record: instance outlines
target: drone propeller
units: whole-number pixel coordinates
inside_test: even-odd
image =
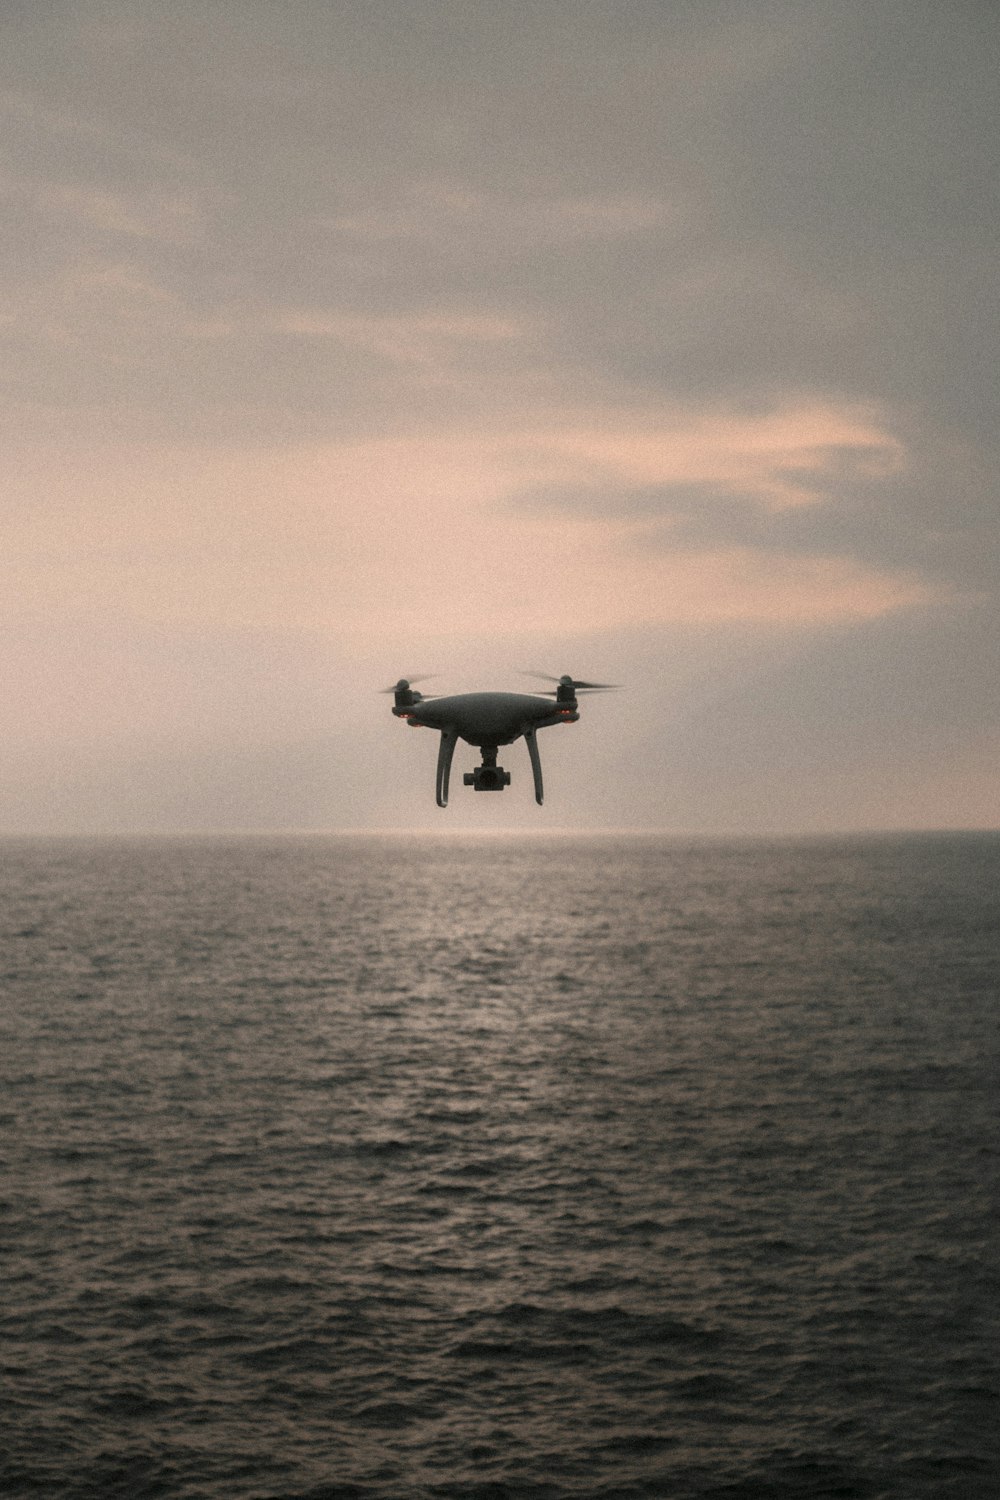
[[[409,690],[413,684],[429,680],[435,674],[424,674],[408,678],[400,678],[398,682],[393,685],[378,691],[383,694],[393,694]],[[437,696],[437,695],[420,694],[422,698]]]
[[[557,696],[560,688],[570,687],[574,691],[588,692],[612,690],[617,689],[618,685],[593,683],[572,679],[568,674],[561,677],[556,677],[551,674],[534,671],[526,671],[521,674],[552,682],[558,685],[555,690],[546,690],[546,695]]]

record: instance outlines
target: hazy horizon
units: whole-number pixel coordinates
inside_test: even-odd
[[[284,828],[186,828],[4,833],[0,831],[0,844],[78,843],[237,842],[416,839],[437,841],[481,839],[485,841],[561,840],[654,841],[678,845],[760,846],[852,843],[914,841],[959,838],[992,838],[1000,836],[1000,827],[848,828],[804,831],[797,830],[715,831],[603,826],[556,826],[532,827],[526,824],[491,826],[466,824],[457,826],[417,827],[411,826]]]
[[[0,18],[5,371],[2,395],[0,832],[12,835],[624,829],[713,836],[996,829],[1000,712],[1000,524],[996,384],[1000,17],[973,3],[635,0],[621,8],[596,0],[355,0],[146,5],[137,0],[56,2]],[[583,703],[580,724],[540,735],[547,804],[535,807],[525,745],[503,751],[514,784],[500,796],[476,796],[460,784],[474,752],[459,747],[449,809],[434,807],[435,734],[411,735],[378,692],[402,675],[437,673],[432,690],[527,689],[526,668],[624,684]]]

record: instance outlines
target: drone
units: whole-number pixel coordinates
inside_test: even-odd
[[[408,722],[412,728],[427,727],[439,730],[441,735],[436,771],[436,802],[441,809],[447,806],[451,766],[457,740],[463,740],[481,750],[482,764],[463,776],[463,783],[477,791],[501,791],[511,783],[511,773],[496,763],[500,747],[525,737],[533,775],[535,801],[543,805],[543,782],[536,732],[551,725],[574,723],[579,719],[577,693],[612,690],[614,685],[578,681],[567,675],[558,678],[534,672],[524,674],[556,683],[555,689],[545,690],[544,695],[497,692],[468,693],[448,697],[422,694],[411,685],[423,678],[401,679],[393,686],[382,691],[394,694],[393,715]]]

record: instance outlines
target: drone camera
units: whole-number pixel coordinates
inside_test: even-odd
[[[500,791],[511,783],[511,774],[503,768],[498,766],[479,766],[472,772],[465,773],[463,777],[464,785],[473,787],[474,791]]]

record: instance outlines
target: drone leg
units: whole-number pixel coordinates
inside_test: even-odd
[[[450,770],[457,738],[457,730],[446,729],[442,730],[437,764],[436,785],[436,797],[437,805],[442,808],[447,807]]]
[[[541,765],[535,730],[531,728],[523,732],[527,744],[531,765],[534,783],[535,799],[539,806],[543,804],[543,786]]]

